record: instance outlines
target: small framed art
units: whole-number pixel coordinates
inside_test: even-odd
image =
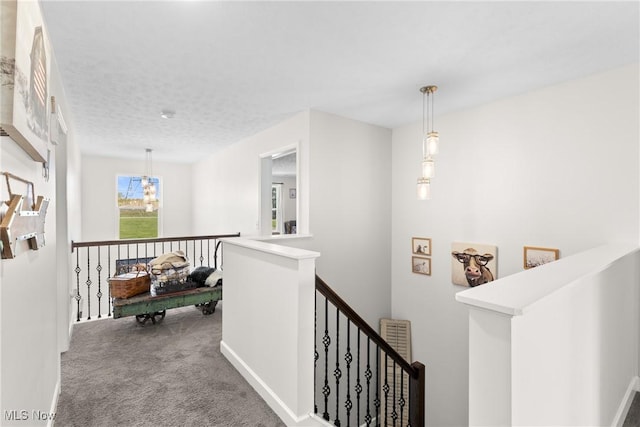
[[[424,238],[412,237],[412,253],[417,255],[430,256],[431,254],[431,238]]]
[[[524,263],[524,268],[527,269],[533,268],[559,259],[559,249],[552,248],[548,248],[525,246],[524,249],[523,259]]]
[[[412,256],[412,272],[414,273],[426,275],[431,275],[431,259],[429,258],[420,257],[416,256]]]

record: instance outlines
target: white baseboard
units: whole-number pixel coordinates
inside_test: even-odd
[[[55,415],[57,407],[58,399],[60,395],[61,390],[61,386],[60,377],[56,383],[56,384],[54,392],[54,395],[52,399],[52,402],[49,413],[53,415],[49,418],[47,423],[47,427],[53,427],[55,424]]]
[[[221,352],[256,391],[269,406],[280,418],[287,426],[304,427],[309,427],[324,426],[320,424],[309,414],[298,417],[293,412],[273,391],[224,341],[220,341],[220,348]]]
[[[319,416],[315,414],[313,414],[309,417],[312,419],[318,424],[315,425],[326,427],[335,427],[334,424],[331,423],[325,420]]]
[[[633,377],[631,380],[629,385],[612,423],[612,426],[617,427],[622,427],[624,422],[626,418],[633,400],[635,392],[640,391],[640,377]]]

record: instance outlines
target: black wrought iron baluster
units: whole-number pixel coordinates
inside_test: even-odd
[[[136,243],[136,263],[137,265],[140,261],[139,250],[139,243]]]
[[[376,363],[375,384],[376,382],[375,391],[376,395],[374,402],[376,417],[376,422],[377,426],[380,426],[380,417],[381,413],[380,408],[381,404],[379,392],[380,390],[379,378],[380,380],[380,348],[376,343]]]
[[[219,242],[220,248],[220,264],[221,268],[222,268],[224,260],[224,248],[222,245],[222,241]],[[218,242],[216,245],[216,257],[217,259],[217,254]],[[217,264],[217,260],[216,258],[216,262]]]
[[[200,256],[199,258],[200,262],[200,266],[203,266],[204,257],[203,254],[203,242],[201,238],[200,240]],[[194,242],[194,252],[195,250],[195,240]]]
[[[98,253],[96,270],[98,274],[98,290],[97,294],[98,302],[98,318],[101,318],[101,298],[103,294],[102,295],[101,288],[101,273],[102,269],[100,255],[100,249],[101,249],[98,245],[97,249]]]
[[[385,352],[385,358],[384,377],[384,381],[382,389],[384,393],[384,410],[385,414],[384,421],[384,426],[387,427],[388,425],[389,412],[388,399],[389,390],[388,377],[388,356]]]
[[[347,318],[347,347],[345,356],[346,368],[347,388],[347,392],[345,404],[346,412],[347,423],[347,427],[350,427],[350,417],[351,411],[353,407],[353,403],[351,399],[350,388],[350,368],[353,358],[351,351],[350,340],[350,319]]]
[[[392,406],[393,410],[391,415],[392,417],[393,422],[393,426],[396,427],[398,416],[398,414],[396,408],[396,402],[397,404],[396,395],[396,391],[397,387],[396,382],[396,363],[397,362],[393,361],[393,368],[392,372],[393,376],[393,387]]]
[[[328,398],[331,392],[328,381],[328,357],[329,347],[331,340],[328,331],[328,300],[325,296],[325,328],[324,332],[323,341],[325,356],[324,383],[323,390],[322,390],[324,397],[324,408],[323,419],[329,422],[330,418],[328,411]]]
[[[207,239],[207,257],[208,265],[210,268],[211,264],[210,247],[211,240]],[[216,266],[215,266],[216,268],[218,267]],[[214,246],[215,248],[215,245]]]
[[[336,306],[336,367],[334,371],[334,375],[336,382],[336,411],[334,423],[335,427],[340,427],[341,424],[339,418],[339,385],[342,374],[340,367],[339,341],[339,321],[340,311]]]
[[[367,365],[365,373],[366,385],[366,398],[367,406],[366,411],[365,420],[367,427],[370,427],[372,419],[370,407],[370,386],[372,375],[371,367],[370,362],[370,348],[371,340],[369,336],[367,338]]]
[[[117,245],[117,256],[118,258],[116,259],[120,260],[121,258],[121,245]],[[118,272],[116,269],[116,274],[118,274]]]
[[[406,402],[404,394],[404,378],[405,374],[404,369],[401,373],[400,380],[400,397],[399,402],[400,414],[401,426],[404,419],[404,409]]]
[[[222,270],[223,260],[223,249],[221,248],[222,242],[217,240],[214,240],[214,256],[213,254],[214,260],[214,266],[217,270],[218,266],[218,250],[220,250],[219,255],[220,253],[220,267]]]
[[[128,243],[126,246],[127,255],[127,259],[130,259],[131,258],[130,253],[130,246]]]
[[[166,252],[165,251],[165,242],[163,241],[161,245],[162,249],[162,253]]]
[[[90,247],[87,247],[87,279],[85,283],[86,283],[87,289],[87,320],[91,320],[90,299],[91,292],[90,291],[91,286],[92,282],[90,278]]]
[[[317,374],[317,364],[319,357],[317,346],[317,300],[318,296],[317,291],[314,296],[314,414],[318,414],[318,407],[316,398]]]
[[[80,321],[80,312],[81,314],[80,307],[81,296],[80,293],[80,277],[81,269],[79,265],[79,262],[80,248],[77,248],[77,250],[76,255],[77,255],[75,272],[76,274],[76,280],[77,282],[75,300],[76,298],[77,308],[77,321]]]
[[[169,244],[169,251],[172,252],[173,252],[173,241],[170,241]]]
[[[108,278],[112,277],[111,274],[111,268],[110,270],[111,264],[111,246],[107,246],[107,252],[108,258],[107,269],[108,271],[107,276]],[[111,298],[110,287],[109,285],[108,296],[108,315],[110,318],[111,314]]]
[[[356,384],[355,389],[357,397],[356,404],[356,425],[360,427],[360,398],[362,391],[362,387],[360,377],[361,365],[360,361],[361,347],[360,336],[361,338],[361,331],[358,327],[357,340],[357,373]]]

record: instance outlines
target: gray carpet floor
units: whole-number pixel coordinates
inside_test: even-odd
[[[142,327],[131,317],[75,324],[70,349],[62,355],[61,394],[58,402],[55,425],[59,427],[71,426],[86,427],[119,426],[235,426],[270,427],[285,425],[219,351],[219,344],[222,334],[222,303],[213,314],[206,316],[193,307],[168,310],[165,319],[155,325],[149,322]]]
[[[640,393],[635,392],[633,400],[626,418],[624,422],[623,427],[640,427]]]

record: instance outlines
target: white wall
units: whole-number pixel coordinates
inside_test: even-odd
[[[0,297],[2,333],[1,338],[2,360],[1,375],[2,399],[0,405],[3,415],[5,410],[28,410],[31,423],[33,409],[48,413],[57,394],[59,374],[59,358],[56,321],[58,317],[56,267],[56,215],[55,168],[51,171],[53,175],[48,183],[42,179],[42,165],[35,162],[8,137],[0,137],[1,148],[0,169],[34,182],[36,194],[50,198],[45,224],[46,245],[37,251],[23,250],[15,259],[2,259],[0,273],[2,285]],[[3,184],[2,199],[7,201],[6,184]],[[21,191],[22,187],[12,185],[12,191]],[[3,425],[13,424],[3,419]]]
[[[121,159],[93,156],[82,156],[82,241],[118,239],[117,229],[118,223],[116,176],[123,175],[138,176],[144,172],[145,164],[144,152],[140,152],[140,159]],[[193,231],[191,222],[192,218],[193,200],[198,199],[198,193],[193,191],[191,183],[191,166],[187,164],[158,162],[153,161],[153,174],[161,179],[161,199],[162,207],[160,219],[162,237],[174,237],[191,235]]]
[[[456,299],[469,305],[470,375],[469,404],[469,425],[622,425],[626,405],[633,399],[632,390],[637,387],[638,357],[640,256],[637,244],[618,243],[600,246],[541,267],[524,271],[499,280],[490,286],[480,286],[457,294]]]
[[[259,226],[260,220],[260,156],[286,146],[298,144],[300,152],[298,158],[302,159],[300,167],[302,171],[299,181],[302,188],[298,189],[298,197],[304,198],[309,196],[306,190],[308,169],[308,130],[309,112],[302,112],[271,128],[235,144],[193,165],[193,192],[199,196],[193,198],[193,231],[197,234],[240,232],[244,236],[260,234]]]
[[[46,183],[42,176],[42,165],[34,161],[8,137],[0,137],[0,170],[10,172],[34,183],[36,194],[50,198],[45,224],[45,246],[38,250],[22,252],[14,259],[3,259],[0,263],[0,366],[0,408],[3,425],[43,425],[47,424],[46,416],[55,409],[60,383],[60,352],[68,347],[69,329],[69,285],[67,278],[70,249],[69,239],[78,235],[80,220],[79,191],[74,191],[79,181],[79,156],[73,133],[73,115],[66,104],[64,90],[58,74],[54,50],[48,52],[51,63],[49,75],[49,95],[55,96],[57,104],[63,111],[69,131],[65,145],[52,146],[50,180]],[[18,417],[25,416],[20,411],[25,409],[28,420],[11,422],[5,418],[5,411],[18,411]],[[6,185],[3,184],[1,200],[7,200]],[[43,414],[43,420],[34,419],[34,412]],[[11,187],[14,192],[22,192],[22,186]],[[67,187],[70,192],[67,198]]]
[[[640,259],[637,252],[616,261],[604,271],[593,276],[583,278],[542,301],[530,311],[513,319],[513,398],[513,424],[519,425],[611,425],[629,384],[638,376],[638,291]]]
[[[225,258],[225,279],[223,321],[222,352],[235,366],[288,426],[309,425],[308,417],[313,411],[313,376],[314,326],[315,260],[319,253],[243,239],[229,239],[224,242]]]
[[[521,271],[523,245],[559,248],[563,257],[617,239],[638,239],[639,167],[639,135],[638,66],[634,65],[569,82],[471,109],[437,117],[436,122],[441,138],[441,149],[437,159],[437,175],[432,184],[432,201],[417,201],[415,194],[416,180],[420,170],[421,142],[421,122],[393,130],[392,150],[392,311],[393,317],[412,320],[414,358],[425,363],[427,391],[426,405],[427,423],[431,425],[464,425],[468,420],[468,330],[467,309],[454,301],[454,294],[465,289],[451,284],[451,242],[458,241],[494,244],[498,246],[498,278]],[[433,250],[431,276],[412,274],[409,267],[411,237],[431,237]],[[439,96],[446,97],[446,87],[440,87]]]
[[[391,222],[390,193],[390,130],[314,110],[297,115],[274,127],[236,144],[194,165],[194,190],[206,195],[194,212],[194,232],[203,233],[207,230],[218,232],[240,231],[243,235],[259,235],[256,224],[259,220],[259,155],[299,141],[300,158],[297,195],[300,208],[298,233],[306,233],[302,222],[305,210],[309,212],[308,231],[313,237],[300,240],[279,240],[279,243],[317,251],[323,253],[317,264],[317,272],[331,286],[371,324],[377,328],[378,318],[389,316],[390,276],[390,226]]]
[[[391,130],[317,111],[311,111],[310,182],[310,225],[314,238],[312,249],[321,252],[322,256],[317,261],[318,274],[377,331],[379,318],[390,316],[390,269],[391,173],[389,159],[391,155]]]
[[[57,214],[56,232],[57,236],[57,279],[58,287],[57,296],[58,310],[57,327],[59,352],[65,352],[69,347],[70,342],[71,307],[71,298],[73,286],[73,257],[71,253],[71,241],[81,241],[81,206],[80,199],[81,165],[80,153],[75,140],[74,130],[72,126],[74,120],[72,112],[66,103],[63,89],[60,85],[57,89],[58,96],[56,98],[57,109],[67,127],[67,135],[61,135],[59,143],[55,148],[55,170],[50,173],[55,173],[56,184]],[[51,58],[55,68],[55,58]]]

